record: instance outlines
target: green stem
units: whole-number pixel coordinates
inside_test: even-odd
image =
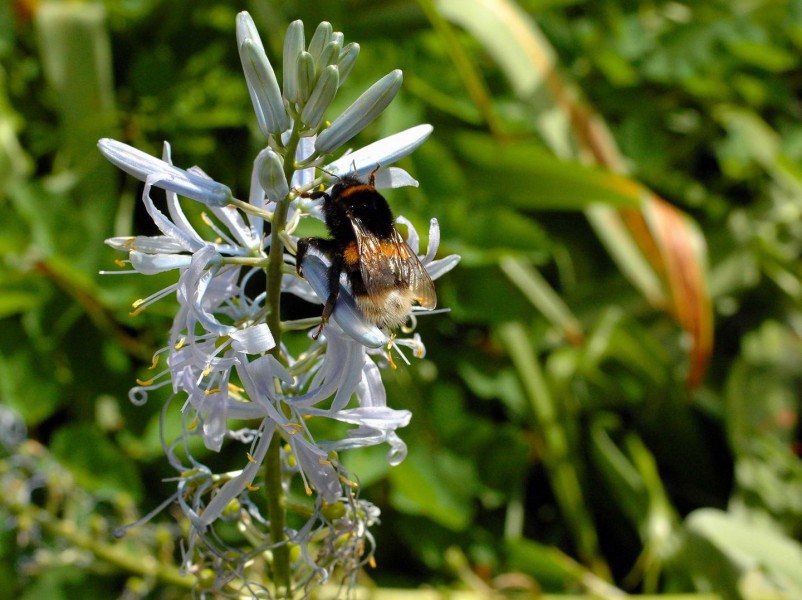
[[[558,405],[549,388],[537,356],[526,331],[521,324],[509,323],[499,327],[497,332],[508,353],[519,376],[525,393],[530,401],[532,412],[542,436],[543,446],[543,461],[548,473],[555,496],[576,542],[579,554],[595,574],[608,581],[612,579],[609,568],[600,552],[596,528],[586,503],[578,474],[573,465],[577,463],[571,460],[572,445],[567,428],[562,424],[558,411]]]
[[[196,581],[195,575],[184,575],[174,566],[153,558],[131,553],[127,543],[109,544],[94,539],[76,527],[75,523],[59,519],[43,509],[30,505],[23,506],[4,502],[7,508],[17,515],[31,520],[39,524],[43,529],[56,536],[67,541],[72,546],[86,550],[105,562],[116,567],[125,572],[138,575],[144,579],[153,579],[187,589],[192,589]]]
[[[276,432],[269,446],[265,460],[265,490],[270,526],[271,540],[274,545],[273,554],[273,568],[275,588],[277,597],[289,597],[291,592],[289,549],[284,531],[286,520],[286,507],[282,484],[280,455],[282,440],[280,433]],[[285,243],[282,234],[285,228],[290,200],[288,196],[278,202],[271,223],[271,244],[268,256],[266,290],[267,294],[266,305],[267,312],[266,322],[274,338],[275,346],[270,352],[278,359],[281,353],[281,323],[280,306],[281,284],[283,272]],[[297,132],[293,131],[286,149],[284,171],[288,182],[294,171],[294,158],[299,139]]]

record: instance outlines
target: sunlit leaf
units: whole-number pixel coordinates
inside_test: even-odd
[[[586,209],[595,201],[621,207],[619,223],[609,208],[590,208],[588,217],[622,270],[654,305],[671,313],[693,340],[688,378],[689,385],[698,386],[704,374],[712,346],[712,312],[706,280],[706,247],[703,238],[687,217],[637,184],[622,177],[609,174],[594,176],[574,165],[566,164],[564,170],[545,165],[542,158],[532,151],[515,163],[528,162],[533,170],[528,174],[558,199],[557,207],[580,208],[565,198],[588,200],[581,208]],[[510,0],[469,0],[457,3],[452,0],[441,0],[438,5],[445,15],[470,31],[496,60],[520,100],[529,102],[535,89],[544,88],[551,99],[551,107],[532,107],[546,115],[556,111],[564,116],[559,124],[541,127],[542,136],[559,157],[590,160],[614,172],[624,173],[625,165],[612,137],[600,117],[582,103],[570,83],[558,74],[554,50],[533,21]],[[530,187],[515,195],[542,201]],[[490,153],[502,163],[509,159],[502,147]],[[514,189],[522,190],[523,181],[515,181]],[[616,192],[609,195],[598,195],[604,189]],[[628,198],[628,202],[615,203],[615,198]],[[641,207],[643,214],[631,209],[622,207]],[[576,187],[571,186],[570,174],[574,174]]]
[[[685,521],[689,539],[683,552],[683,558],[695,576],[706,582],[713,582],[715,586],[729,597],[750,600],[769,597],[788,600],[802,597],[802,547],[798,542],[780,534],[774,529],[760,522],[728,514],[717,509],[699,509],[690,514]]]

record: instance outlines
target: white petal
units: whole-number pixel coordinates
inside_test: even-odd
[[[133,249],[129,254],[129,258],[134,269],[141,273],[149,275],[176,269],[190,267],[192,256],[185,254],[147,254]]]
[[[226,186],[212,180],[208,180],[173,166],[126,144],[105,137],[98,142],[98,148],[105,157],[124,171],[142,181],[149,181],[154,185],[180,194],[211,206],[224,206],[231,202],[232,196],[231,190]]]
[[[224,484],[216,496],[211,500],[201,516],[201,520],[204,525],[208,525],[216,520],[234,498],[238,496],[245,488],[246,484],[250,484],[260,469],[274,432],[274,425],[266,418],[264,424],[258,444],[251,454],[254,460],[249,462],[238,475]]]
[[[222,446],[227,428],[226,393],[222,392],[218,392],[205,395],[198,410],[203,416],[202,436],[206,447],[212,451],[219,452]],[[201,394],[206,394],[201,391]]]
[[[461,255],[450,255],[445,258],[433,261],[425,265],[425,267],[430,276],[433,280],[440,277],[454,268],[461,260]]]
[[[236,351],[251,354],[259,354],[268,350],[275,346],[275,342],[268,326],[264,322],[244,329],[229,332],[229,336],[233,339],[232,346]]]
[[[433,130],[430,124],[419,125],[377,141],[342,157],[325,166],[325,170],[336,175],[355,174],[359,176],[365,176],[375,169],[377,165],[387,166],[406,156],[415,150],[426,140]]]
[[[402,216],[399,216],[396,220],[397,222],[406,226],[408,231],[408,234],[406,240],[407,245],[410,247],[415,254],[419,254],[419,237],[417,232],[413,225],[409,220]]]
[[[362,372],[362,378],[358,387],[357,392],[360,406],[367,407],[386,407],[386,393],[378,366],[369,357],[365,356]]]
[[[328,460],[327,453],[299,436],[289,436],[289,441],[298,464],[310,482],[313,488],[319,492],[324,501],[331,503],[337,501],[342,493],[342,488],[336,471]]]
[[[147,211],[160,231],[168,237],[173,238],[187,250],[193,252],[203,247],[203,242],[197,240],[197,235],[193,230],[189,232],[183,230],[182,227],[174,223],[157,208],[150,197],[150,191],[154,183],[149,175],[146,179],[146,184],[143,189],[142,198],[144,204]]]
[[[105,243],[116,250],[128,252],[132,250],[138,250],[148,254],[164,253],[167,254],[180,253],[188,250],[185,246],[173,238],[166,236],[123,236],[106,239]]]
[[[368,347],[377,348],[384,346],[389,342],[389,337],[377,327],[365,321],[349,290],[341,282],[339,297],[333,313],[332,318],[342,329],[347,334],[360,343]],[[304,257],[303,268],[304,276],[318,297],[322,304],[328,296],[328,266],[322,258],[310,252]]]
[[[297,162],[301,162],[311,155],[314,151],[314,146],[315,136],[300,139],[297,149],[295,158]],[[314,168],[308,168],[295,171],[291,183],[292,187],[299,188],[310,184],[314,179]]]
[[[428,247],[426,256],[421,260],[425,264],[430,263],[433,261],[439,246],[440,238],[440,231],[438,222],[436,218],[432,218],[430,221]]]
[[[396,167],[391,167],[386,169],[382,168],[376,173],[375,180],[375,187],[378,189],[391,189],[409,186],[414,187],[419,187],[418,181],[411,176],[408,172],[403,169]]]

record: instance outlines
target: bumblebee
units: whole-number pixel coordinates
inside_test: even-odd
[[[331,259],[328,271],[328,296],[323,309],[320,326],[312,337],[317,338],[331,315],[338,299],[340,276],[344,271],[356,302],[366,320],[381,328],[395,329],[405,323],[415,303],[426,309],[433,309],[436,305],[436,294],[433,282],[415,253],[407,244],[395,226],[392,212],[385,198],[375,189],[375,169],[366,183],[351,175],[343,176],[333,187],[330,194],[322,191],[304,195],[314,199],[323,197],[323,213],[331,239],[309,237],[298,240],[296,259],[296,270],[303,277],[303,259],[310,247]]]

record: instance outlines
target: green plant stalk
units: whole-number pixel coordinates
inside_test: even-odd
[[[182,575],[179,569],[168,563],[128,552],[122,544],[109,544],[94,539],[76,527],[74,523],[58,519],[44,509],[35,506],[4,502],[5,506],[15,515],[31,520],[53,535],[67,541],[72,546],[86,550],[101,560],[126,572],[138,575],[146,579],[155,579],[164,583],[191,590],[197,581],[194,575]]]
[[[501,129],[494,112],[492,100],[480,75],[471,59],[458,39],[452,27],[442,16],[432,0],[418,0],[418,4],[436,32],[441,38],[451,58],[453,64],[461,78],[471,98],[481,113],[494,137],[500,137]]]
[[[286,508],[282,485],[280,452],[282,443],[281,436],[277,430],[272,439],[265,458],[265,492],[270,522],[271,538],[274,545],[273,554],[274,581],[277,596],[290,596],[290,579],[289,549],[284,531],[286,520]],[[281,330],[280,300],[283,269],[284,242],[281,234],[285,229],[290,200],[288,196],[278,202],[271,224],[271,244],[268,256],[266,292],[267,292],[266,307],[268,311],[266,322],[274,338],[275,345],[271,352],[276,358],[280,358]],[[295,167],[294,158],[299,139],[298,131],[294,129],[286,149],[284,168],[285,176],[290,182]]]
[[[498,333],[512,360],[532,409],[535,418],[542,432],[544,446],[543,457],[556,498],[573,534],[580,555],[596,574],[607,580],[611,580],[610,570],[599,551],[595,525],[585,506],[579,477],[569,454],[570,445],[567,434],[558,421],[555,403],[546,383],[544,375],[532,348],[527,331],[519,323],[510,323],[499,327]]]

